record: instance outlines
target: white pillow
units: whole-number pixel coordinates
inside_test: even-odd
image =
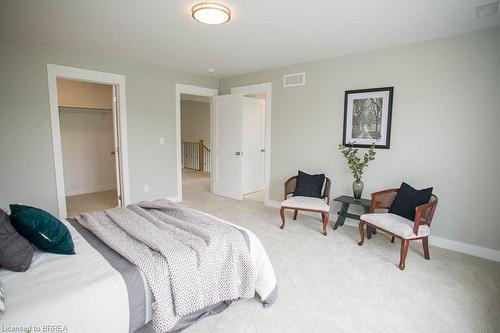
[[[4,304],[5,298],[5,294],[3,286],[0,280],[0,319],[5,309],[5,302]]]

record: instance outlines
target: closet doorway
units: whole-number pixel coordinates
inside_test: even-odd
[[[64,79],[57,79],[58,104],[65,189],[67,216],[71,217],[84,212],[109,208],[119,206],[119,182],[117,181],[119,173],[119,165],[116,160],[116,151],[114,123],[114,87],[109,85]]]
[[[129,203],[125,109],[125,78],[119,75],[48,64],[49,93],[56,176],[57,197],[60,218],[71,217],[87,212],[121,206]]]

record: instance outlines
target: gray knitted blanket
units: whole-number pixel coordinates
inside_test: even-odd
[[[97,212],[85,213],[77,217],[78,222],[92,232],[110,247],[138,267],[146,276],[154,298],[153,309],[153,328],[159,332],[166,332],[173,328],[181,317],[203,308],[223,301],[254,297],[255,271],[244,239],[240,232],[233,227],[190,209],[185,208],[166,200],[157,200]]]

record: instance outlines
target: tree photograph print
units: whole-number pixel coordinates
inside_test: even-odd
[[[390,127],[392,108],[393,87],[388,87],[384,88],[380,88],[345,91],[344,117],[343,145],[351,145],[355,147],[368,147],[375,143],[376,148],[384,148],[388,149],[390,144]]]

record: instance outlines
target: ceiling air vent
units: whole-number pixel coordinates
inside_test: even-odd
[[[303,72],[304,73],[300,73],[290,74],[284,75],[284,88],[288,87],[301,86],[305,85],[305,73]]]

